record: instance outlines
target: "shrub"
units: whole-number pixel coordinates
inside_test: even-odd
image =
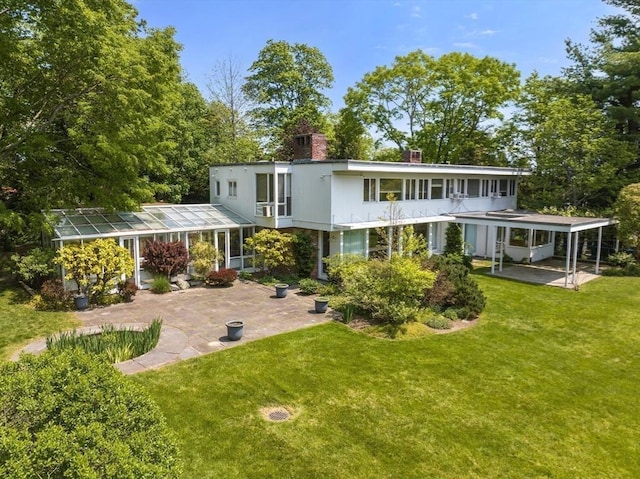
[[[0,409],[3,413],[2,436],[0,443],[0,477],[24,478],[29,477],[134,477],[138,478],[161,477],[166,479],[179,477],[181,470],[176,443],[158,407],[141,387],[137,386],[109,364],[78,349],[62,351],[46,351],[39,356],[22,355],[18,362],[5,362],[0,365]]]
[[[158,294],[163,294],[167,293],[171,291],[171,284],[169,279],[165,276],[156,276],[153,281],[150,289],[153,293]]]
[[[277,272],[283,273],[295,266],[295,260],[292,249],[293,238],[291,234],[283,233],[273,229],[263,229],[244,241],[247,249],[255,254],[254,266],[271,275]]]
[[[66,272],[66,278],[75,281],[78,287],[78,293],[87,294],[91,291],[93,300],[102,295],[106,294],[110,289],[114,288],[122,275],[129,276],[133,273],[134,264],[128,249],[119,246],[115,241],[109,239],[98,239],[88,243],[66,245],[59,250],[54,261],[63,266]]]
[[[156,241],[147,241],[143,251],[144,258],[143,267],[154,274],[168,277],[185,272],[187,268],[189,260],[187,249],[181,241],[168,242]]]
[[[631,265],[635,265],[636,263],[635,257],[631,254],[627,252],[620,251],[620,252],[611,253],[608,257],[608,262],[613,266],[625,268]]]
[[[350,263],[347,270],[342,270],[340,274],[344,294],[358,310],[365,312],[371,317],[384,323],[397,325],[413,320],[421,307],[425,291],[432,286],[436,276],[434,272],[422,269],[420,263],[412,258],[395,256],[388,260],[373,260]]]
[[[243,281],[247,280],[251,280],[253,277],[253,276],[250,272],[246,271],[240,271],[238,274],[239,279],[243,280]]]
[[[293,235],[292,249],[298,276],[305,278],[311,275],[315,265],[315,253],[316,253],[311,236],[307,232],[299,231]]]
[[[459,319],[458,312],[453,308],[449,308],[444,311],[443,311],[442,315],[446,318],[450,320],[455,321]]]
[[[428,319],[425,323],[428,326],[434,329],[442,330],[449,329],[452,327],[450,319],[447,318],[441,315],[435,315]]]
[[[214,269],[216,262],[222,261],[224,258],[223,254],[213,245],[204,241],[199,241],[192,246],[189,251],[191,263],[197,275],[203,278]]]
[[[206,284],[217,287],[222,287],[231,286],[238,277],[237,271],[233,269],[226,268],[218,271],[212,271],[207,275],[206,280]]]
[[[463,251],[463,243],[462,228],[460,224],[454,223],[449,223],[445,232],[445,245],[443,253],[446,255],[452,254],[457,255],[462,255]]]
[[[118,285],[118,294],[123,302],[132,302],[134,297],[139,289],[136,284],[132,281],[126,280],[128,281],[121,281]]]
[[[640,266],[634,263],[627,266],[623,268],[611,268],[603,270],[602,273],[603,276],[618,276],[622,277],[627,276],[632,277],[636,277],[640,276]]]
[[[73,293],[65,290],[61,279],[54,279],[45,281],[40,289],[40,293],[35,297],[33,302],[35,309],[39,310],[54,311],[66,311],[72,309],[73,299]]]
[[[11,258],[15,265],[15,272],[19,279],[34,289],[40,289],[44,282],[53,277],[55,273],[55,265],[53,261],[56,253],[53,249],[47,248],[34,248],[27,254],[22,256],[15,254]]]
[[[162,319],[154,319],[148,327],[141,331],[130,329],[116,329],[114,325],[102,325],[102,332],[98,334],[79,334],[76,330],[59,334],[58,336],[50,336],[46,338],[47,350],[59,350],[79,348],[90,354],[104,356],[111,363],[119,362],[143,355],[154,348],[157,344],[160,336]]]
[[[305,278],[299,281],[299,286],[300,292],[305,295],[309,295],[317,293],[321,283],[317,281],[310,278]]]

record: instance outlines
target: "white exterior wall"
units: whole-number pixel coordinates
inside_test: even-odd
[[[332,172],[332,167],[331,163],[321,161],[311,164],[292,164],[292,226],[317,230],[331,231],[331,216],[332,208],[335,203],[332,197],[332,193],[335,188],[334,184],[335,178]]]

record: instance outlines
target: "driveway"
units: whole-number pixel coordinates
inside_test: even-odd
[[[315,313],[313,296],[298,295],[295,290],[290,290],[285,298],[276,298],[274,288],[251,282],[236,281],[231,288],[195,288],[159,295],[140,290],[131,303],[123,303],[76,313],[82,324],[79,330],[91,332],[99,330],[99,326],[109,323],[126,327],[141,328],[156,318],[162,318],[163,322],[161,336],[157,347],[145,355],[116,365],[123,373],[130,374],[157,368],[162,366],[266,337],[330,321],[331,313],[321,314]],[[230,341],[227,337],[226,321],[241,319],[244,323],[244,335],[239,341]],[[35,353],[44,350],[44,339],[26,346],[23,351]]]

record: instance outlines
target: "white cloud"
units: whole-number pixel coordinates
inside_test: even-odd
[[[477,13],[474,12],[466,16],[472,20],[478,20],[479,17]]]
[[[497,30],[487,29],[486,30],[480,31],[479,34],[482,35],[493,35],[499,32]]]
[[[454,46],[458,48],[461,48],[474,49],[479,47],[473,43],[469,42],[454,42],[453,45]]]
[[[421,7],[417,6],[413,6],[411,16],[415,18],[420,18],[421,16]]]

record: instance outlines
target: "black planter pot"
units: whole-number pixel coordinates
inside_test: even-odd
[[[88,308],[88,304],[89,300],[88,296],[84,295],[79,295],[74,297],[74,302],[76,310],[81,310],[79,311],[85,310]]]
[[[278,298],[282,298],[286,297],[289,286],[288,284],[277,284],[275,285],[276,293],[276,297]]]
[[[327,311],[328,307],[328,298],[320,297],[319,297],[315,299],[315,309],[316,313],[324,313]]]
[[[236,341],[241,339],[243,335],[244,322],[237,320],[234,320],[226,322],[227,332],[227,337],[232,341]]]

